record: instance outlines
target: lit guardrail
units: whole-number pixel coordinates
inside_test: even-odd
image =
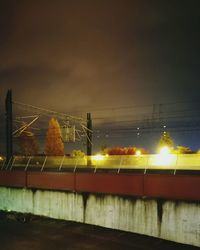
[[[87,157],[75,158],[67,156],[33,156],[29,157],[25,156],[14,156],[6,165],[5,158],[1,157],[0,160],[0,169],[24,168],[26,170],[30,168],[44,170],[48,168],[55,168],[61,170],[67,168],[85,168],[87,167],[99,169],[158,169],[163,170],[167,169],[182,170],[200,170],[200,154],[169,154],[165,155],[156,154],[152,155],[143,155],[135,156],[137,155],[107,156],[99,155]]]
[[[93,156],[92,159],[93,164],[98,168],[119,168],[124,169],[122,168],[129,169],[163,169],[186,170],[200,170],[200,155],[196,154],[177,154],[179,155],[171,154],[163,155],[157,154],[153,154],[155,155],[143,155],[135,156],[137,155],[129,156]]]

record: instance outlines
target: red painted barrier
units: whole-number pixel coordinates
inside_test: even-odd
[[[27,172],[27,187],[30,188],[40,188],[44,189],[63,190],[71,190],[71,191],[75,190],[75,180],[74,173],[67,173],[49,172]]]
[[[17,187],[26,187],[26,173],[23,171],[7,171],[1,170],[0,173],[0,186],[4,186]]]
[[[137,196],[142,196],[143,194],[143,175],[141,174],[124,174],[104,173],[76,173],[76,191],[81,192],[107,193],[114,194],[130,195]]]
[[[75,172],[77,173],[55,172],[33,172],[0,170],[0,186],[13,187],[22,187],[43,189],[64,190],[82,192],[99,193],[121,195],[140,196],[144,196],[152,198],[174,199],[189,200],[200,200],[200,175],[180,175],[158,174],[150,174],[118,173],[83,173]]]
[[[171,199],[195,200],[200,200],[200,176],[188,175],[163,175],[149,174],[144,176],[144,195],[148,197],[162,198]]]

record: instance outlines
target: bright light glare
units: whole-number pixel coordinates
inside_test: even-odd
[[[0,155],[0,161],[4,160],[3,159],[2,155],[1,157]]]
[[[171,153],[170,155],[170,150],[169,148],[165,146],[166,147],[164,147],[160,149],[160,153],[157,155],[156,155],[154,164],[160,166],[170,166],[174,164],[174,157]]]
[[[140,156],[141,155],[141,151],[139,150],[136,151],[136,156]]]
[[[96,154],[93,158],[95,159],[93,160],[100,161],[104,159],[104,156],[99,154],[97,156]]]
[[[170,154],[170,150],[166,145],[164,148],[163,146],[160,150],[160,155],[161,155],[165,156]]]

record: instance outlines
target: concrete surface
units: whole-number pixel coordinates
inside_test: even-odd
[[[120,231],[103,228],[84,224],[77,223],[44,218],[27,215],[12,213],[4,213],[0,212],[0,249],[5,250],[148,250],[153,250],[157,249],[166,250],[196,250],[199,248],[186,245],[179,244],[151,237]]]
[[[0,210],[7,211],[14,211],[24,213],[28,213],[66,220],[85,223],[115,229],[147,235],[182,243],[200,247],[200,206],[199,202],[188,203],[179,201],[167,201],[152,199],[147,199],[124,197],[108,195],[81,194],[69,192],[52,191],[44,190],[37,190],[14,188],[10,188],[0,187]]]

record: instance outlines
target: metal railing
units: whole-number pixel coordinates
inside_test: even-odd
[[[6,163],[5,158],[1,158],[0,163],[0,169],[5,169],[10,170],[19,168],[23,168],[24,170],[33,169],[37,170],[42,171],[46,169],[56,169],[60,171],[71,168],[75,171],[77,167],[78,168],[85,168],[104,169],[143,169],[147,170],[152,169],[165,170],[169,169],[176,170],[200,170],[200,154],[173,154],[165,155],[154,154],[150,155],[142,155],[138,156],[134,155],[110,156],[86,156],[78,158],[79,157],[61,156],[29,156],[31,157],[23,156],[15,156]]]

